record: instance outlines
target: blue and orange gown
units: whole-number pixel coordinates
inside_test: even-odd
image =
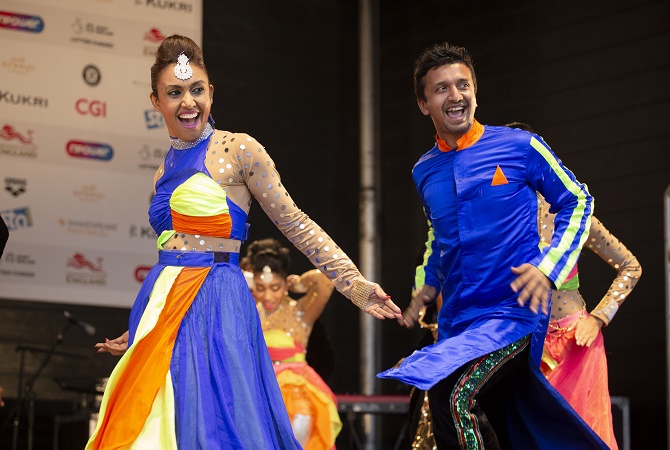
[[[282,183],[273,161],[258,142],[247,134],[213,130],[208,126],[199,139],[191,143],[175,140],[155,178],[155,194],[149,210],[149,219],[158,236],[158,261],[145,279],[132,308],[129,323],[129,347],[111,374],[103,397],[97,426],[87,445],[86,449],[149,448],[174,449],[285,449],[300,448],[293,434],[264,339],[255,303],[238,264],[240,244],[246,237],[248,211],[253,197],[288,239],[320,269],[348,299],[354,294],[369,295],[375,286],[363,278],[353,263],[319,226],[295,205]]]
[[[472,377],[461,386],[481,386],[504,361],[506,352],[519,350],[529,340],[528,378],[520,388],[508,393],[506,404],[507,431],[514,449],[564,448],[589,449],[606,447],[543,377],[539,366],[548,319],[546,314],[537,314],[519,305],[510,285],[517,276],[509,269],[525,263],[533,264],[559,288],[575,265],[589,228],[593,201],[586,188],[562,164],[540,137],[521,130],[499,127],[484,126],[475,121],[470,131],[460,138],[455,150],[439,139],[431,150],[422,156],[413,169],[413,177],[423,205],[429,227],[424,264],[418,268],[415,286],[430,285],[443,294],[443,303],[438,316],[438,342],[412,353],[399,367],[382,372],[379,377],[396,379],[424,390],[428,390],[461,367],[471,364]],[[549,246],[539,250],[536,191],[542,193],[554,207],[556,230]],[[477,430],[457,426],[466,448],[477,448]],[[489,364],[492,357],[490,370],[479,370]]]

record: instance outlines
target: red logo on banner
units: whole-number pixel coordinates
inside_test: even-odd
[[[134,275],[137,282],[142,283],[151,269],[151,267],[147,266],[138,266],[135,270],[135,271]]]
[[[25,135],[20,133],[14,129],[14,127],[6,123],[0,130],[0,138],[10,141],[15,139],[25,144],[32,144],[32,138],[33,130],[27,130]]]
[[[84,98],[80,98],[75,104],[75,108],[78,113],[82,115],[90,115],[94,117],[106,117],[106,103],[98,100],[89,100]]]
[[[102,266],[102,262],[103,258],[99,257],[97,259],[97,264],[92,262],[86,258],[87,257],[80,253],[75,253],[72,258],[69,258],[67,262],[67,266],[76,269],[84,269],[86,268],[95,273],[104,273]]]
[[[163,41],[166,37],[160,30],[156,28],[152,28],[150,31],[146,32],[144,36],[144,40],[154,43],[159,43]]]

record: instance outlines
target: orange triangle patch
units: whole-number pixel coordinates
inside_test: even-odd
[[[495,186],[499,185],[508,184],[508,181],[499,165],[496,168],[496,170],[491,183],[491,186]]]

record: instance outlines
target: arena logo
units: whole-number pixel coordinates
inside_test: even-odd
[[[12,196],[17,197],[22,194],[26,192],[27,186],[27,179],[23,178],[5,177],[5,190],[11,194]]]
[[[108,161],[112,159],[113,155],[113,149],[110,145],[106,144],[92,142],[78,141],[68,141],[66,145],[66,151],[71,157],[93,159]]]
[[[114,43],[109,38],[114,37],[114,32],[109,27],[88,21],[83,21],[77,17],[71,27],[74,34],[69,41],[80,44],[113,49]]]
[[[188,13],[192,13],[193,7],[191,3],[186,1],[164,0],[135,0],[135,5],[142,5],[147,7],[151,7],[166,10],[170,10],[178,12]]]
[[[32,227],[33,223],[29,207],[25,207],[21,208],[17,208],[0,211],[0,215],[4,221],[7,227],[10,232]]]
[[[83,68],[82,75],[84,82],[88,85],[93,87],[98,85],[101,80],[101,74],[100,69],[96,66],[92,64],[88,64]]]
[[[76,253],[68,259],[65,267],[76,270],[66,272],[66,283],[72,285],[95,286],[106,286],[107,282],[106,278],[106,274],[103,268],[103,258],[97,257],[95,262],[82,253]]]
[[[81,98],[76,101],[75,106],[76,111],[81,115],[89,115],[95,117],[100,117],[105,118],[107,114],[106,107],[106,102],[101,101],[97,100],[89,100],[85,98]]]
[[[145,118],[145,122],[147,129],[156,129],[165,128],[165,122],[163,117],[161,113],[152,109],[150,110],[145,110],[144,113]]]
[[[22,75],[27,75],[34,71],[37,67],[33,64],[28,62],[26,57],[12,57],[11,59],[0,62],[0,66],[4,70],[10,73]]]
[[[106,197],[105,193],[98,191],[96,185],[85,185],[77,189],[73,190],[73,196],[79,200],[85,202],[89,202],[96,203],[102,200]]]
[[[37,96],[12,92],[7,90],[0,90],[0,102],[5,102],[14,105],[28,106],[31,107],[48,108],[48,98]]]
[[[0,28],[5,28],[16,31],[22,31],[36,33],[42,32],[44,28],[44,22],[41,17],[21,14],[4,11],[0,11]]]
[[[29,129],[24,132],[17,131],[11,124],[5,124],[0,130],[0,155],[15,157],[29,158],[33,159],[37,157],[37,147],[33,142],[33,130]]]
[[[73,234],[107,238],[111,234],[117,232],[119,226],[115,223],[106,223],[88,220],[65,219],[61,218],[58,221],[60,226],[65,229],[66,232]]]
[[[143,283],[151,268],[150,266],[139,266],[135,268],[134,274],[135,280],[139,283]]]

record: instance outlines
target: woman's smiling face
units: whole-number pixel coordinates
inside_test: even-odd
[[[195,64],[191,65],[193,73],[191,77],[185,80],[177,78],[174,71],[175,63],[164,68],[160,74],[156,84],[156,95],[152,93],[150,97],[155,110],[161,112],[165,121],[170,136],[188,142],[194,141],[200,137],[208,121],[212,103],[214,87],[209,83],[208,75],[202,68]]]

